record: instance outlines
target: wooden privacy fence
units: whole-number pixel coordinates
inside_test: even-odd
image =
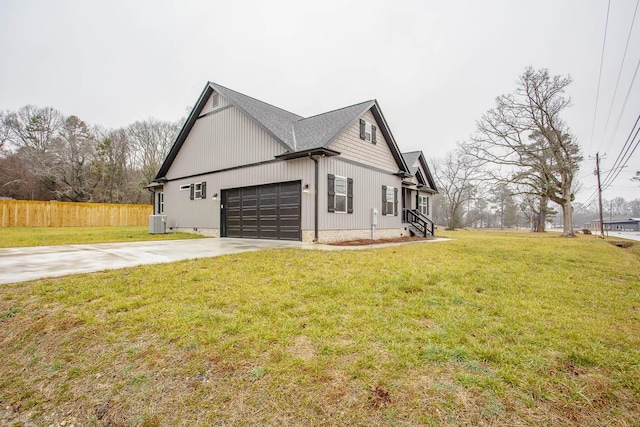
[[[113,204],[62,202],[25,201],[19,200],[0,200],[0,227],[74,227],[115,226],[143,226],[149,224],[149,218],[153,209],[151,205]]]

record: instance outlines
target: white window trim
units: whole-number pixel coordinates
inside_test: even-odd
[[[395,188],[393,187],[387,186],[386,191],[385,197],[386,209],[386,216],[394,216],[395,214],[395,194],[394,192]],[[389,213],[389,204],[391,205],[391,209]],[[389,194],[391,194],[391,198],[389,200]]]
[[[419,195],[418,198],[418,211],[424,215],[428,215],[427,211],[428,203],[428,196],[423,195]]]
[[[367,121],[365,121],[365,141],[370,142],[372,141],[372,124]]]
[[[179,189],[181,191],[189,191],[191,187],[190,183],[185,185],[181,185]]]
[[[159,192],[158,195],[158,199],[159,201],[158,206],[159,210],[158,214],[163,214],[164,212],[164,192]]]
[[[348,191],[348,179],[345,177],[335,175],[334,178],[334,213],[347,213],[348,209],[348,199],[347,195]],[[344,196],[344,212],[337,209],[338,204],[336,198]],[[344,180],[344,193],[339,193],[337,189],[337,184],[338,180]]]
[[[194,187],[193,198],[194,200],[198,200],[202,199],[202,182],[196,182],[198,183],[194,183]]]
[[[214,108],[214,109],[218,107],[220,103],[219,98],[219,94],[217,93],[213,93],[211,97],[212,99],[212,108]]]

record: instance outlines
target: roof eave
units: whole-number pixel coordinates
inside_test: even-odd
[[[377,121],[382,125],[380,129],[384,136],[388,144],[392,154],[397,164],[400,169],[399,173],[401,172],[407,174],[410,176],[408,167],[396,142],[393,136],[385,118],[376,100],[373,100],[373,108],[372,112]]]
[[[199,114],[213,90],[211,86],[211,82],[207,82],[199,98],[188,117],[178,135],[170,151],[159,170],[154,181],[164,178],[174,160],[195,123],[198,118]]]
[[[318,148],[314,148],[300,151],[292,152],[288,152],[275,156],[276,159],[290,160],[307,157],[314,156],[321,156],[328,157],[337,156],[342,153],[323,147]]]

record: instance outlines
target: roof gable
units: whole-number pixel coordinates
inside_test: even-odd
[[[163,180],[212,93],[217,92],[232,105],[244,113],[278,141],[287,151],[286,155],[301,152],[306,153],[316,149],[325,149],[342,132],[370,109],[389,147],[391,153],[398,167],[398,172],[402,174],[408,174],[409,170],[377,102],[373,100],[357,104],[307,118],[274,106],[212,82],[208,82],[182,128],[167,157],[163,163],[155,179]]]
[[[419,172],[421,168],[426,176],[422,177],[422,184],[427,185],[436,192],[438,192],[433,176],[427,164],[426,160],[422,151],[416,151],[412,152],[402,153],[403,158],[409,167]],[[416,176],[420,183],[420,179],[412,169],[412,174]],[[419,176],[422,176],[421,172]]]

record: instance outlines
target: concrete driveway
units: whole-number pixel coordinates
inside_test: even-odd
[[[205,238],[203,239],[158,241],[50,246],[0,249],[0,284],[19,282],[43,278],[121,268],[147,264],[162,263],[188,259],[208,257],[273,248],[302,248],[313,245],[300,242],[219,238]]]
[[[322,250],[352,250],[376,248],[409,244],[422,244],[450,240],[441,238],[431,240],[402,243],[391,243],[350,247],[288,241],[241,239],[225,238],[204,238],[188,240],[171,240],[138,242],[48,246],[0,249],[0,284],[13,283],[51,277],[129,267],[140,265],[171,262],[188,259],[212,257],[229,254],[275,248],[292,248]]]

